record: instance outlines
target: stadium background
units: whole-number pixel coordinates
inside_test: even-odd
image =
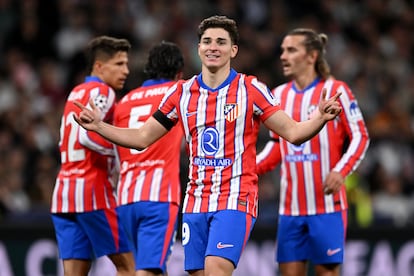
[[[52,229],[48,212],[51,193],[59,164],[57,144],[59,133],[60,116],[65,99],[72,87],[83,80],[85,63],[81,53],[90,38],[103,34],[128,38],[133,46],[130,58],[130,74],[125,89],[119,95],[140,84],[143,79],[142,69],[148,48],[163,39],[178,43],[185,55],[185,78],[199,73],[200,67],[196,47],[197,43],[196,28],[203,18],[216,14],[226,15],[237,21],[241,38],[239,53],[232,66],[238,71],[256,75],[271,88],[284,81],[279,64],[279,48],[282,37],[289,30],[296,27],[311,27],[329,36],[327,55],[334,76],[347,82],[356,96],[367,123],[372,141],[366,157],[359,168],[347,181],[350,204],[349,223],[349,249],[364,255],[353,265],[346,263],[344,275],[414,275],[414,142],[414,2],[407,0],[348,0],[326,1],[307,0],[283,1],[261,0],[61,0],[50,1],[30,0],[0,0],[0,260],[0,275],[8,275],[7,268],[15,275],[25,275],[24,269],[28,269],[28,250],[41,241],[50,241],[40,247],[47,257],[38,261],[40,265],[39,274],[32,272],[26,275],[57,275]],[[270,270],[274,271],[272,250],[263,251],[263,244],[274,239],[277,217],[279,172],[276,170],[260,178],[260,199],[259,216],[253,235],[250,260],[264,253]],[[260,132],[258,148],[263,147],[268,133],[264,130]],[[182,185],[186,182],[186,162],[184,156],[181,167]],[[258,272],[250,275],[267,275]]]

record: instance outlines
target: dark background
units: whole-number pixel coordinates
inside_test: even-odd
[[[281,1],[259,0],[153,0],[149,1],[119,0],[93,0],[89,1],[71,0],[42,1],[38,0],[0,0],[0,226],[19,225],[30,227],[50,225],[49,204],[59,163],[58,145],[60,116],[66,97],[73,86],[83,81],[85,74],[85,61],[81,52],[92,37],[105,34],[129,39],[133,46],[130,58],[130,75],[125,88],[118,96],[141,84],[143,77],[142,69],[149,47],[163,40],[175,41],[185,53],[185,79],[199,73],[200,65],[197,53],[197,26],[203,18],[216,14],[225,15],[237,21],[241,38],[239,53],[232,65],[238,71],[256,75],[271,88],[285,81],[281,73],[279,59],[280,41],[288,30],[298,27],[310,27],[328,35],[327,57],[334,76],[348,83],[358,100],[369,129],[371,144],[366,157],[356,172],[347,179],[349,204],[349,231],[362,228],[375,229],[382,228],[397,229],[413,227],[414,221],[414,158],[413,147],[414,109],[414,6],[412,1],[396,0],[339,0],[335,1],[289,0]],[[257,227],[273,229],[277,223],[279,173],[278,169],[260,178],[260,203]],[[267,131],[261,130],[257,149],[262,148],[267,138]],[[186,181],[186,162],[184,157],[182,163],[182,186]]]

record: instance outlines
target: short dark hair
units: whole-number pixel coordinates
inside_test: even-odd
[[[175,43],[164,41],[160,42],[162,43],[157,44],[150,49],[147,61],[144,68],[144,72],[148,78],[153,79],[161,79],[159,78],[171,79],[171,80],[175,78],[176,74],[182,71],[184,66],[184,59],[182,53],[180,49]]]
[[[130,42],[126,39],[120,39],[112,37],[106,36],[100,36],[91,40],[88,45],[86,51],[87,64],[88,68],[88,72],[91,72],[94,64],[96,60],[107,60],[111,58],[118,52],[129,52],[131,46]]]
[[[198,37],[199,41],[206,30],[210,28],[222,28],[228,32],[231,39],[232,44],[237,45],[238,45],[239,41],[239,35],[237,25],[235,21],[225,16],[222,16],[216,15],[205,19],[199,24],[198,29]]]

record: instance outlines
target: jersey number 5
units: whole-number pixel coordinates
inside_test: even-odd
[[[148,105],[144,105],[131,108],[129,121],[128,126],[130,128],[137,128],[141,127],[144,123],[145,121],[151,113],[152,108],[152,104],[146,104]],[[146,149],[139,151],[135,149],[130,149],[130,153],[133,154],[138,154],[144,152]]]

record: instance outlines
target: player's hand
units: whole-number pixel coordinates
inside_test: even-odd
[[[343,177],[339,172],[331,171],[327,176],[324,183],[324,193],[327,194],[333,194],[339,192],[344,182],[344,178]]]
[[[339,115],[342,110],[342,108],[339,103],[338,99],[342,93],[338,92],[335,95],[328,99],[326,99],[326,88],[323,88],[321,99],[319,105],[319,110],[322,116],[325,121],[333,120],[337,115]]]
[[[92,108],[90,109],[86,107],[78,101],[74,101],[74,104],[81,110],[79,114],[80,115],[74,115],[74,120],[84,128],[88,130],[96,131],[98,128],[99,123],[102,121],[101,118],[101,111],[95,105],[92,98],[89,100],[89,104]]]

